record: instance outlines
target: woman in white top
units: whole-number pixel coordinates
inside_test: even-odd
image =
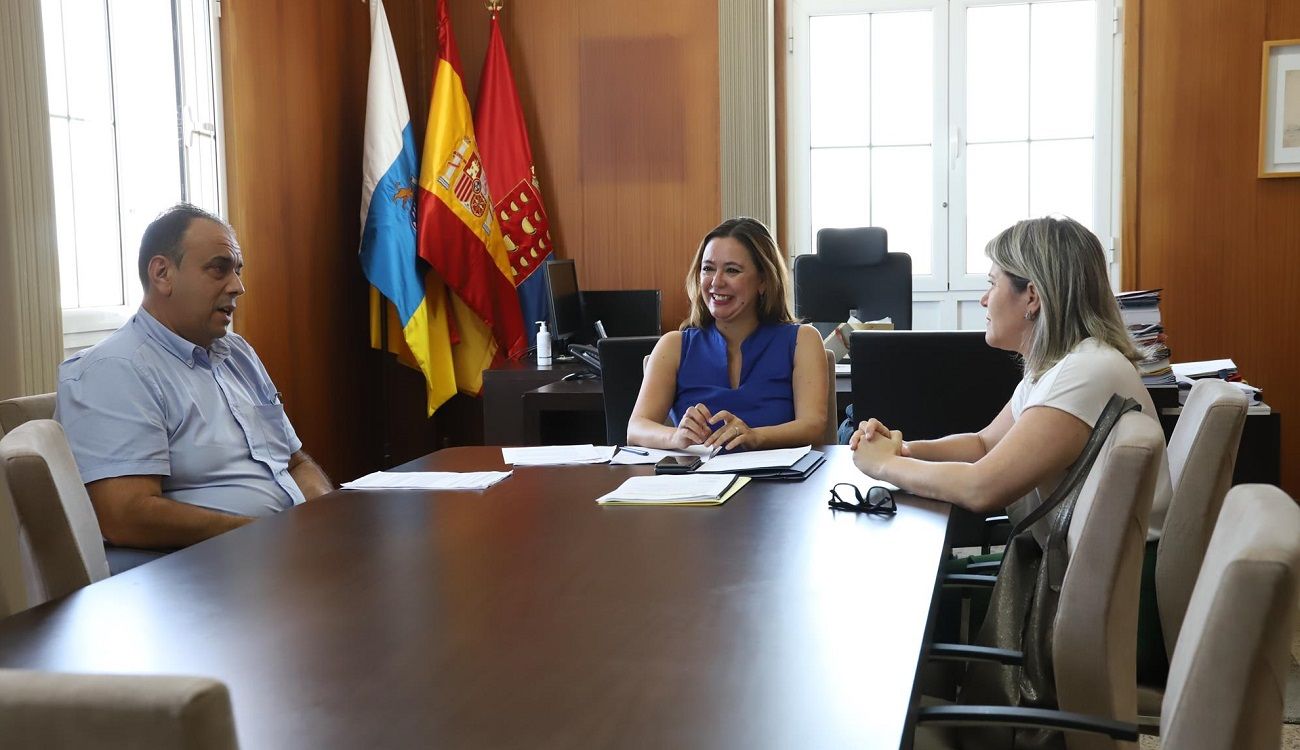
[[[1094,425],[1113,393],[1137,400],[1145,416],[1159,418],[1134,364],[1140,357],[1125,328],[1108,281],[1103,249],[1091,231],[1070,218],[1046,218],[1022,221],[998,234],[984,249],[992,263],[988,290],[980,301],[987,311],[986,341],[994,347],[1021,354],[1026,375],[997,417],[980,432],[954,435],[935,440],[905,441],[902,434],[873,419],[863,422],[850,440],[856,466],[865,473],[920,495],[946,501],[980,514],[1001,510],[1023,497],[1034,505],[1049,495],[1082,451]],[[1158,539],[1170,498],[1167,463],[1163,459],[1150,518],[1148,539]]]

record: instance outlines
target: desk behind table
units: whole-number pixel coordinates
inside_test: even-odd
[[[845,448],[830,447],[826,465],[802,483],[753,482],[723,506],[711,508],[599,507],[592,499],[650,467],[583,466],[523,468],[485,492],[338,491],[86,588],[68,597],[0,621],[0,666],[65,671],[201,674],[229,684],[241,746],[253,748],[458,747],[898,747],[907,735],[916,669],[926,641],[936,576],[944,552],[948,506],[899,494],[899,515],[889,518],[831,512],[824,503],[832,482],[860,479]],[[417,470],[502,469],[498,448],[449,448],[399,468]]]

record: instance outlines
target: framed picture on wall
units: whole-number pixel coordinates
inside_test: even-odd
[[[1261,96],[1260,154],[1259,178],[1288,177],[1300,177],[1300,39],[1264,42]]]

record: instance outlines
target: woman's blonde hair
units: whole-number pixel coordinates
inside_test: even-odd
[[[1013,286],[1022,293],[1032,281],[1040,301],[1040,310],[1035,319],[1025,359],[1026,372],[1034,381],[1063,358],[1082,340],[1091,337],[1117,350],[1136,363],[1143,355],[1128,335],[1117,303],[1109,284],[1103,248],[1095,235],[1080,223],[1067,217],[1046,217],[1021,221],[997,235],[986,246],[985,253],[995,265],[1008,275]]]
[[[703,255],[708,243],[714,239],[728,237],[736,240],[747,249],[766,289],[759,297],[758,316],[760,324],[796,322],[788,298],[789,281],[785,261],[780,250],[768,229],[761,221],[747,217],[738,217],[724,221],[708,233],[700,242],[687,275],[685,285],[690,304],[689,317],[679,326],[683,330],[690,327],[702,328],[713,324],[714,320],[705,303],[699,276]]]

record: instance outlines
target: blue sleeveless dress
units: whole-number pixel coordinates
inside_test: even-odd
[[[675,400],[668,416],[678,425],[686,409],[698,403],[704,403],[713,414],[726,409],[740,417],[749,427],[762,427],[782,424],[794,420],[793,386],[792,381],[798,324],[772,324],[759,326],[741,345],[742,365],[738,388],[732,389],[729,381],[726,340],[714,326],[687,329],[682,332],[682,343]]]

